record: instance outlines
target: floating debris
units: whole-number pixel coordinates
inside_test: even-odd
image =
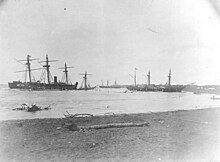
[[[18,110],[30,112],[34,112],[43,110],[47,110],[51,109],[50,106],[45,107],[43,108],[39,106],[35,105],[37,104],[31,104],[33,105],[29,106],[26,104],[22,104],[21,107],[12,109],[13,111]]]

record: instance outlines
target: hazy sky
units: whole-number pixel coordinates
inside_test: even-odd
[[[57,59],[60,61],[51,63],[51,73],[61,78],[63,72],[57,68],[64,66],[65,61],[70,66],[76,67],[70,70],[70,74],[72,82],[78,81],[81,82],[82,78],[78,74],[86,71],[93,74],[89,79],[92,85],[100,84],[102,80],[106,81],[108,78],[112,84],[115,80],[122,84],[133,83],[133,79],[129,75],[134,73],[134,67],[138,68],[137,75],[138,83],[143,83],[148,81],[144,76],[150,69],[152,76],[151,83],[166,83],[169,69],[172,68],[172,84],[185,84],[195,82],[198,84],[220,84],[220,18],[217,0],[109,0],[18,0],[5,0],[0,2],[0,83],[6,83],[9,81],[21,79],[25,75],[21,73],[14,73],[14,71],[25,69],[22,65],[15,61],[15,59],[25,59],[28,53],[34,58],[45,59],[45,55],[48,54],[50,59]],[[41,71],[32,71],[36,79],[40,77]],[[39,68],[40,66],[36,61],[32,63],[32,68]]]

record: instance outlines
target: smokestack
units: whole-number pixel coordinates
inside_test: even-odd
[[[57,84],[57,76],[54,76],[54,84]]]

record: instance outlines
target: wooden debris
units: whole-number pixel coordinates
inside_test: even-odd
[[[67,118],[78,117],[93,117],[93,115],[91,114],[84,114],[86,113],[80,114],[70,114],[67,110],[66,112],[68,113],[63,115]]]
[[[66,123],[64,127],[65,127],[72,131],[84,130],[95,129],[100,129],[115,128],[131,127],[140,127],[149,126],[149,123],[147,122],[143,122],[145,123],[120,123],[104,124],[100,125],[84,126],[77,126],[76,124],[72,123]]]
[[[149,123],[147,122],[143,122],[145,123],[120,123],[104,124],[100,125],[84,126],[78,126],[79,129],[101,129],[112,128],[116,128],[131,127],[138,127],[149,126]]]
[[[33,105],[29,106],[26,104],[22,104],[20,108],[15,108],[11,110],[20,110],[30,112],[34,112],[43,110],[47,110],[51,109],[50,106],[44,107],[46,108],[40,108],[42,107],[35,105],[37,104],[31,104]]]

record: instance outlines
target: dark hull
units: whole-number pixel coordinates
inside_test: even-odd
[[[11,82],[8,83],[9,88],[13,89],[34,90],[76,90],[77,88],[78,82],[75,82],[77,83],[73,85],[62,83],[52,84],[48,84],[36,82],[30,83],[25,83],[18,81],[12,81],[14,82],[9,83]]]
[[[139,91],[152,92],[159,91],[158,87],[157,87],[154,85],[139,85],[135,86],[127,86],[127,89],[131,91]]]
[[[182,90],[187,86],[179,85],[175,85],[171,86],[166,86],[161,90],[164,92],[182,92]]]
[[[110,86],[98,86],[101,88],[126,88],[126,86],[117,85],[114,85]]]
[[[137,91],[152,92],[182,92],[182,90],[187,86],[179,85],[165,86],[149,85],[139,85],[135,86],[127,86],[127,89],[133,91]]]

